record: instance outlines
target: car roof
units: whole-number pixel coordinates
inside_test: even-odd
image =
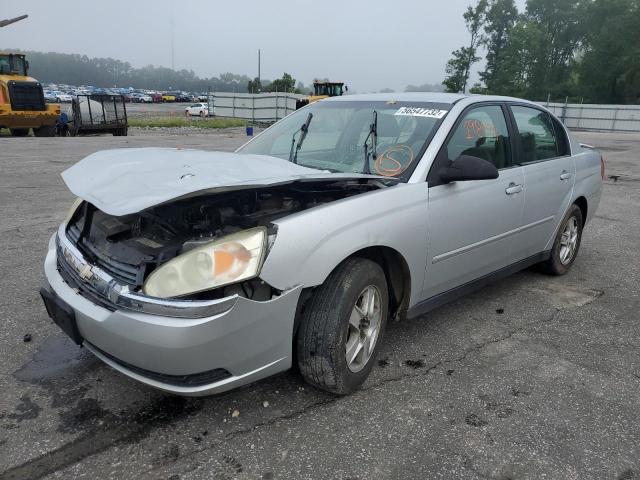
[[[437,92],[403,92],[401,93],[383,93],[346,95],[328,98],[321,101],[389,101],[412,102],[418,102],[448,104],[452,105],[464,99],[480,102],[489,101],[506,101],[535,104],[527,100],[511,97],[487,95],[475,95]]]
[[[404,92],[402,93],[383,93],[346,95],[329,98],[323,101],[391,101],[414,102],[442,103],[449,104],[453,104],[462,99],[467,97],[467,95],[461,94],[434,92]]]

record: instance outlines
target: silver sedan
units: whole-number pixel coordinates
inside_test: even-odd
[[[420,93],[345,96],[314,103],[286,117],[233,153],[157,148],[101,151],[86,158],[62,173],[67,186],[78,198],[50,241],[44,269],[50,286],[40,291],[50,317],[72,338],[115,369],[150,386],[184,395],[203,395],[221,392],[296,366],[312,385],[339,394],[351,393],[363,383],[370,372],[389,320],[417,316],[495,280],[535,264],[558,276],[567,272],[577,257],[584,227],[594,215],[601,195],[604,163],[599,152],[575,142],[559,120],[540,105],[513,98]]]

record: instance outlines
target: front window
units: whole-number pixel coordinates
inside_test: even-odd
[[[448,160],[453,161],[463,155],[478,157],[494,164],[497,170],[511,166],[510,142],[507,126],[501,106],[481,106],[468,111],[453,133],[446,146],[446,152]]]
[[[15,74],[25,76],[26,74],[26,63],[23,57],[17,55],[9,54],[7,55],[0,55],[0,74]]]
[[[315,103],[294,113],[277,123],[241,149],[237,153],[275,156],[307,167],[341,173],[368,173],[407,180],[425,148],[450,108],[450,104],[441,104],[417,102],[398,102],[331,101]],[[301,135],[301,127],[307,120],[310,112],[312,116],[306,136]],[[377,136],[372,134],[372,124],[377,127]]]

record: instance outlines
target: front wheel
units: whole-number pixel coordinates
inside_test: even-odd
[[[342,263],[317,290],[303,311],[297,341],[298,366],[306,381],[317,387],[341,395],[348,394],[358,389],[367,378],[373,366],[386,325],[389,300],[387,283],[384,272],[378,263],[362,258],[351,258]]]
[[[28,135],[29,131],[29,129],[10,129],[10,132],[12,136],[17,137],[23,137]]]
[[[34,136],[39,137],[52,137],[56,135],[56,129],[55,125],[47,125],[37,128],[33,128]]]
[[[581,242],[584,221],[581,210],[577,205],[573,204],[565,216],[557,233],[552,249],[550,258],[542,264],[543,268],[549,273],[555,275],[563,275],[568,272],[576,258]]]

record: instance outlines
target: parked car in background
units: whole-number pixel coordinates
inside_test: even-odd
[[[195,103],[185,108],[185,114],[189,116],[200,116],[205,117],[209,115],[208,104],[204,103]]]
[[[52,93],[55,97],[55,101],[59,103],[71,103],[74,97],[70,94],[59,91],[52,92]]]
[[[152,103],[153,101],[152,97],[146,94],[140,93],[133,93],[132,96],[132,101],[136,103]]]
[[[165,102],[175,102],[176,100],[176,98],[174,94],[173,94],[166,93],[162,94],[162,101]]]
[[[44,269],[50,287],[41,291],[49,315],[73,340],[122,373],[156,388],[186,396],[218,393],[289,369],[295,363],[308,383],[337,394],[351,393],[365,381],[375,362],[389,320],[416,317],[493,281],[535,264],[554,275],[566,274],[576,260],[585,226],[595,216],[602,190],[605,163],[598,151],[576,142],[558,119],[542,106],[515,98],[450,94],[390,94],[338,96],[296,110],[233,153],[157,148],[95,152],[61,174],[72,193],[79,197],[50,241]]]
[[[50,103],[55,103],[58,101],[57,97],[54,93],[50,91],[44,90],[43,93],[45,101],[45,102]]]
[[[155,103],[161,103],[164,101],[162,95],[158,93],[149,93],[148,96],[151,97],[152,102]]]

